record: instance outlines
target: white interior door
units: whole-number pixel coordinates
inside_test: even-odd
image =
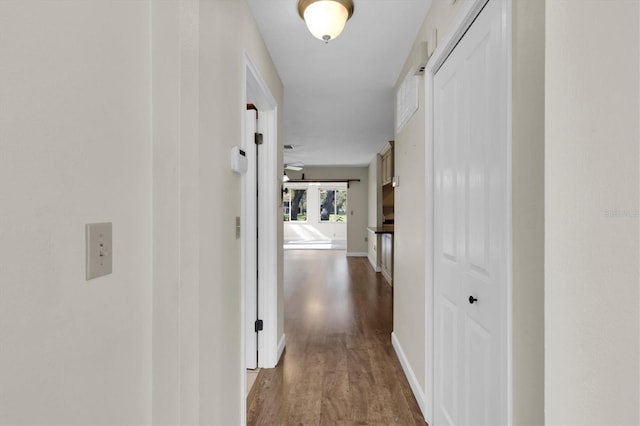
[[[258,318],[258,288],[258,278],[257,274],[258,268],[257,232],[258,222],[257,208],[258,204],[257,195],[257,153],[254,136],[257,131],[257,110],[247,110],[245,122],[245,139],[243,147],[248,158],[248,169],[243,178],[243,203],[241,227],[243,238],[244,272],[245,290],[245,363],[247,369],[256,369],[258,365],[258,334],[255,329],[255,323]]]
[[[507,88],[505,32],[503,28],[501,0],[490,0],[434,77],[434,165],[435,169],[434,230],[434,424],[470,425],[475,424],[507,424],[507,384],[506,293],[510,258],[508,245],[510,172],[507,159],[509,151],[506,126]]]

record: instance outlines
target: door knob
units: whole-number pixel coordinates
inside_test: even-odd
[[[470,304],[475,304],[473,303],[478,301],[478,299],[473,297],[474,296],[469,296],[469,300],[468,298]]]

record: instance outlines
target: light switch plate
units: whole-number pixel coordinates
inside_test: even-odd
[[[86,280],[89,280],[112,273],[112,223],[95,223],[91,224],[86,224],[85,228],[86,238]]]

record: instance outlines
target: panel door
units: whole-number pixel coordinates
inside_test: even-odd
[[[434,419],[436,424],[466,425],[479,424],[507,424],[506,304],[507,275],[509,258],[507,249],[509,172],[507,163],[508,147],[506,124],[506,70],[504,34],[501,21],[503,1],[490,0],[466,34],[436,74],[434,80],[434,165],[435,169],[434,252]]]

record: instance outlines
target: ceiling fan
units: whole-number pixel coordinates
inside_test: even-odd
[[[302,163],[291,163],[289,164],[285,164],[284,168],[285,170],[296,171],[302,171],[304,166],[304,164]]]

